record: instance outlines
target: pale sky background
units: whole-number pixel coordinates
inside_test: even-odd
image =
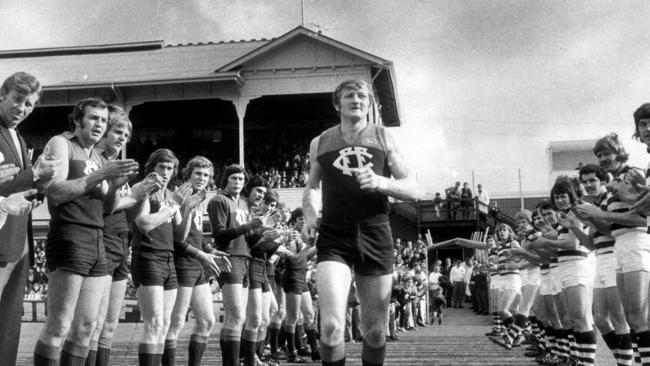
[[[403,127],[396,132],[422,186],[429,192],[441,191],[455,180],[472,182],[472,175],[492,194],[518,191],[517,170],[521,168],[523,191],[545,191],[549,188],[547,146],[550,141],[594,139],[614,130],[623,138],[634,165],[646,167],[647,155],[643,146],[629,138],[633,132],[632,112],[642,103],[649,101],[650,69],[650,1],[527,1],[305,0],[305,26],[319,25],[325,35],[394,62],[396,72]],[[160,40],[170,43],[270,38],[280,36],[301,23],[300,0],[235,1],[115,0],[107,1],[51,0],[45,1],[3,0],[0,9],[0,50]]]

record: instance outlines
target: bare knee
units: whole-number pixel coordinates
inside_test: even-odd
[[[207,316],[209,317],[205,317],[197,318],[195,324],[196,333],[202,335],[208,335],[210,332],[213,326],[214,326],[215,320],[214,316]]]
[[[144,330],[145,334],[146,334],[158,337],[159,335],[163,334],[164,328],[164,322],[162,318],[155,317],[144,322]]]
[[[259,314],[255,314],[254,316],[249,317],[246,321],[246,328],[249,329],[256,329],[260,327],[262,323],[262,318]]]
[[[227,314],[226,315],[224,323],[224,326],[230,329],[241,329],[243,326],[246,320],[245,314],[243,310],[241,312],[238,308],[236,311],[232,311]]]
[[[385,342],[387,319],[381,319],[377,318],[373,319],[363,320],[362,328],[364,335],[364,339],[369,345],[377,347],[383,345]]]
[[[86,319],[74,325],[68,336],[70,340],[74,343],[79,343],[83,344],[87,342],[91,337],[97,325],[97,320],[92,320]]]
[[[286,309],[284,306],[280,306],[274,316],[274,320],[275,319],[279,322],[283,320],[286,316]]]
[[[321,331],[320,335],[321,337],[321,341],[328,345],[332,346],[340,344],[343,342],[343,334],[344,328],[343,324],[332,319],[327,320],[325,319],[321,319]]]
[[[607,333],[607,332],[611,331],[612,327],[612,323],[610,321],[609,317],[606,316],[602,314],[596,313],[594,315],[594,321],[596,325],[597,328],[603,332]]]
[[[306,324],[313,324],[315,315],[313,312],[309,312],[305,314],[303,314],[303,323]]]

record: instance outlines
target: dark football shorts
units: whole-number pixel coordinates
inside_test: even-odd
[[[208,283],[208,277],[198,259],[191,258],[183,256],[181,257],[175,256],[175,264],[176,274],[178,281],[180,287],[192,287]]]
[[[128,232],[118,233],[105,231],[103,239],[106,254],[107,270],[108,275],[112,276],[112,281],[121,281],[127,279],[128,273],[127,257],[128,255]]]
[[[309,289],[306,280],[306,268],[295,269],[291,269],[287,268],[283,275],[282,283],[282,287],[285,293],[301,294],[309,291]]]
[[[149,252],[133,251],[131,263],[131,272],[134,285],[137,289],[140,286],[161,286],[166,290],[178,289],[178,283],[175,270],[174,257],[172,252]]]
[[[319,228],[319,235],[317,243],[317,262],[334,261],[346,264],[352,268],[360,275],[369,276],[385,275],[393,273],[393,240],[389,222],[384,217],[379,220],[370,220],[362,223],[322,222]]]
[[[276,282],[275,275],[271,276],[267,276],[268,280],[269,290],[274,292],[275,294],[276,288]],[[264,287],[262,292],[267,292],[265,291],[264,291]]]
[[[249,266],[249,289],[257,289],[264,288],[265,283],[268,281],[266,277],[266,264],[264,259],[257,258],[253,258]]]
[[[86,277],[101,277],[107,275],[107,268],[105,248],[104,249],[102,229],[97,228],[93,228],[80,225],[58,223],[51,225],[47,238],[46,247],[46,259],[48,270],[52,272],[59,269],[71,272]]]
[[[242,284],[244,288],[249,288],[249,272],[250,258],[242,256],[229,256],[228,259],[231,264],[231,272],[223,272],[219,275],[218,282],[219,286],[222,287],[229,284]]]

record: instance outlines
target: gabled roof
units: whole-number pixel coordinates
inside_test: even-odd
[[[296,37],[305,36],[318,39],[319,41],[352,54],[368,61],[369,63],[388,67],[393,64],[389,61],[358,49],[303,27],[299,26],[277,38],[259,47],[229,63],[224,65],[216,70],[216,72],[232,71],[257,58],[268,52],[274,50],[290,41]]]
[[[147,43],[151,47],[136,47],[146,43],[41,49],[6,51],[0,53],[0,70],[23,70],[34,74],[44,86],[45,90],[80,87],[93,87],[93,85],[105,85],[125,83],[160,82],[167,80],[183,80],[212,78],[220,76],[214,72],[215,68],[230,62],[269,42],[268,40],[234,42],[204,43],[176,46],[162,46],[160,41]],[[233,73],[221,73],[221,77],[232,77]]]

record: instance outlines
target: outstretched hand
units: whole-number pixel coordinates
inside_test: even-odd
[[[3,200],[0,204],[0,211],[5,212],[11,215],[20,216],[25,216],[29,214],[31,210],[39,205],[39,201],[35,199],[27,199],[33,197],[37,194],[37,189],[32,189],[24,191],[15,193],[10,195]]]
[[[222,252],[213,253],[209,253],[201,252],[199,259],[203,265],[207,267],[218,276],[219,276],[221,272],[231,272],[231,264],[227,257],[227,254]]]

